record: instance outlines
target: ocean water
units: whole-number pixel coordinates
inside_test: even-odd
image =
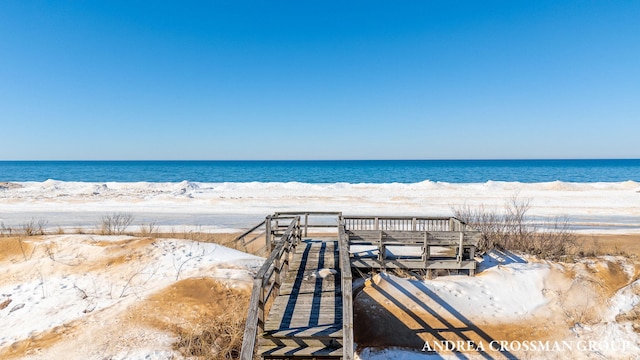
[[[497,181],[531,183],[559,181],[584,183],[605,182],[640,181],[640,159],[608,159],[604,160],[382,160],[360,161],[0,161],[0,181],[13,181],[17,182],[55,180],[81,182],[176,182],[187,181],[216,183],[223,182],[296,182],[316,184],[325,183],[369,183],[373,184],[396,183],[417,183],[425,181],[456,183],[483,183],[489,181]]]

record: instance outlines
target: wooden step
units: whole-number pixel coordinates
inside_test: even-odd
[[[299,347],[293,346],[289,347],[287,346],[283,347],[275,346],[262,346],[258,348],[258,352],[263,358],[268,359],[307,358],[313,358],[320,359],[324,358],[329,359],[342,357],[343,353],[342,347],[338,348],[314,347]]]
[[[266,331],[261,335],[266,338],[295,338],[308,339],[312,338],[319,339],[335,339],[342,340],[342,324],[331,324],[329,325],[324,325],[312,327],[307,327],[283,329],[269,330]]]
[[[342,347],[343,341],[342,337],[281,337],[263,336],[258,341],[258,345],[261,346],[284,347],[315,347],[320,348],[324,347],[331,348],[338,348]]]

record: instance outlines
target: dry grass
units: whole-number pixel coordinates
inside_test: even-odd
[[[237,359],[241,348],[250,294],[250,289],[238,289],[229,287],[223,283],[210,278],[190,278],[175,283],[162,291],[153,295],[138,308],[134,310],[136,322],[140,321],[161,330],[168,330],[176,335],[177,339],[173,348],[186,357],[203,360],[216,359]]]
[[[0,222],[0,236],[3,237],[9,236],[9,237],[20,234],[26,236],[45,235],[45,229],[48,223],[48,221],[44,219],[39,219],[31,218],[31,219],[21,224],[17,227],[13,227],[5,224],[4,222]]]
[[[608,234],[604,235],[598,234],[590,235],[577,235],[576,244],[574,251],[577,256],[586,257],[594,257],[606,255],[619,256],[624,256],[634,258],[640,257],[640,234],[632,234],[616,235]]]

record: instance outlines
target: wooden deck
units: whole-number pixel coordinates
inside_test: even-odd
[[[296,248],[293,258],[278,295],[275,299],[266,319],[263,333],[259,341],[258,354],[265,358],[311,357],[309,358],[341,357],[343,335],[341,276],[339,266],[339,251],[337,238],[326,238],[322,239],[309,239],[301,241]]]

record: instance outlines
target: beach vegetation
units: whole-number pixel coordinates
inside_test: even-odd
[[[22,234],[26,236],[45,235],[45,229],[48,223],[48,221],[44,219],[37,219],[33,218],[28,221],[21,224],[20,227]]]
[[[141,236],[153,236],[158,234],[159,232],[159,227],[156,221],[151,221],[151,222],[140,225],[140,227],[139,232]]]
[[[4,222],[0,222],[0,235],[5,236],[12,236],[14,230],[12,227],[5,225],[5,223]]]
[[[111,214],[102,216],[101,220],[99,225],[100,233],[104,235],[119,235],[124,234],[128,227],[130,226],[134,219],[133,215],[129,213],[113,213]]]
[[[566,218],[560,217],[554,219],[543,224],[532,221],[527,214],[530,208],[530,200],[521,198],[516,195],[507,201],[503,209],[490,208],[482,205],[475,207],[466,205],[452,209],[454,216],[482,232],[482,239],[478,248],[481,253],[492,249],[496,249],[520,252],[551,260],[558,260],[565,259],[574,252],[577,237]]]

